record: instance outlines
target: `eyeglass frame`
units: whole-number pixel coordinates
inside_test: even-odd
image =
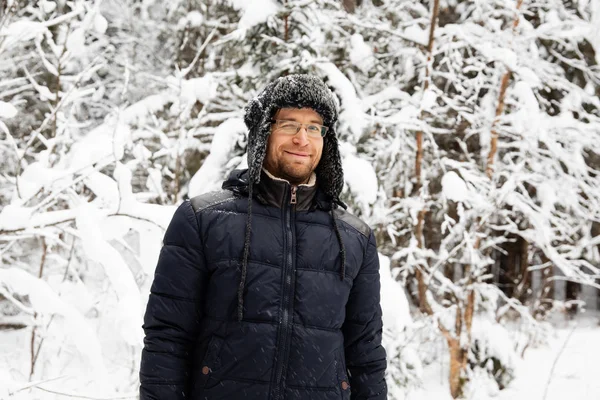
[[[282,122],[287,122],[292,123],[296,125],[296,132],[293,134],[289,134],[290,136],[295,135],[300,131],[300,129],[304,127],[307,133],[307,136],[317,138],[317,136],[311,136],[308,129],[308,126],[316,126],[320,127],[320,136],[318,137],[324,138],[329,130],[329,127],[316,123],[308,123],[306,124],[295,121],[289,120],[278,120],[272,119],[271,122],[275,127],[275,129],[279,129],[281,127],[277,125]]]

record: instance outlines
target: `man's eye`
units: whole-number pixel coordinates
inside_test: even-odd
[[[283,122],[279,125],[283,128],[293,128],[297,125],[293,122]]]
[[[309,125],[307,128],[307,129],[309,132],[320,133],[320,126],[314,125]]]

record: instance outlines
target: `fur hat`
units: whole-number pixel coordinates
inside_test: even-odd
[[[249,101],[245,109],[244,121],[249,130],[248,141],[248,158],[249,178],[252,183],[260,183],[261,171],[266,152],[268,137],[271,130],[271,120],[280,108],[311,108],[323,118],[323,124],[330,128],[324,139],[322,157],[315,171],[319,187],[334,199],[338,200],[343,187],[343,172],[335,126],[339,115],[333,93],[320,78],[312,75],[298,74],[280,77],[266,86],[259,95]]]

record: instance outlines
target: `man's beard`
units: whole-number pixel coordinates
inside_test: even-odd
[[[313,172],[310,167],[304,165],[297,167],[287,164],[277,164],[277,171],[270,172],[275,176],[279,178],[287,180],[290,184],[294,185],[298,185],[303,184],[308,182]]]

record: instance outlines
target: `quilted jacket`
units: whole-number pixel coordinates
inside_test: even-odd
[[[263,176],[253,195],[250,249],[243,296],[243,320],[236,317],[240,271],[248,209],[247,172],[238,170],[223,184],[223,190],[202,195],[184,202],[177,210],[167,230],[154,278],[144,320],[145,339],[140,370],[140,400],[231,400],[282,400],[385,399],[387,394],[385,379],[386,355],[381,343],[382,330],[379,265],[374,234],[364,222],[335,205],[316,185],[292,187],[287,182]],[[339,238],[344,242],[346,264],[342,273]],[[334,232],[334,216],[341,237]]]

